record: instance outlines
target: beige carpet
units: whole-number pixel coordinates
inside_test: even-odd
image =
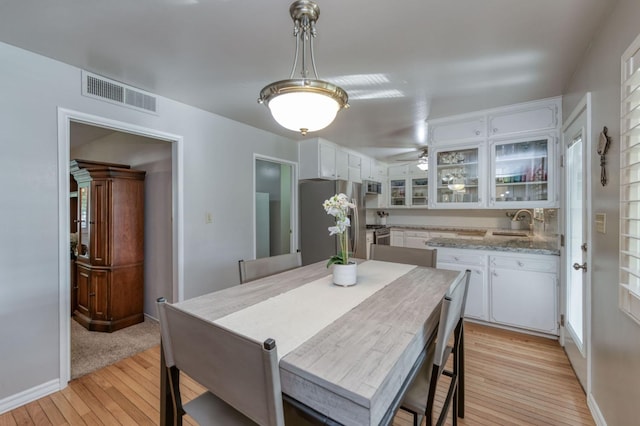
[[[71,378],[74,379],[130,356],[148,349],[160,343],[160,331],[158,322],[145,317],[144,322],[111,333],[91,332],[85,329],[72,318],[71,323]]]

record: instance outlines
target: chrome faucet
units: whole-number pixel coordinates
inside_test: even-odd
[[[525,209],[520,209],[514,214],[512,218],[512,222],[517,222],[518,218],[521,213],[528,213],[530,217],[530,221],[529,226],[530,236],[533,236],[534,232],[534,219],[532,211]]]

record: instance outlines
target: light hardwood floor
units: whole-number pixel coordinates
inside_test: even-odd
[[[562,349],[556,341],[468,323],[465,328],[467,397],[465,418],[458,421],[462,425],[595,425],[586,404],[586,399]],[[151,349],[70,382],[66,389],[0,415],[0,425],[156,425],[159,418],[159,346]],[[191,399],[203,390],[198,385],[186,377],[181,383],[185,399]],[[410,415],[400,412],[394,422],[395,426],[412,425]],[[185,424],[192,424],[189,419],[185,417]]]

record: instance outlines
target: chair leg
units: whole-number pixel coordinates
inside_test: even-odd
[[[427,403],[425,413],[426,422],[426,426],[433,426],[433,409],[439,374],[439,367],[434,364],[432,368],[431,378],[430,381],[428,395]]]
[[[465,384],[464,345],[464,321],[465,320],[461,319],[459,325],[460,329],[459,332],[458,355],[458,365],[459,371],[457,372],[458,382],[457,397],[458,407],[457,412],[457,416],[464,419],[465,411]]]
[[[168,376],[169,384],[171,391],[172,402],[173,408],[173,415],[174,419],[173,424],[175,426],[182,426],[183,422],[183,417],[185,412],[182,406],[181,399],[179,384],[179,379],[180,371],[175,366],[173,367],[167,368],[168,372]]]

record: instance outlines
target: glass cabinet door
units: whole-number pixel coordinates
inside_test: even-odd
[[[479,164],[480,160],[478,147],[462,148],[454,150],[436,151],[436,177],[437,181],[435,205],[441,205],[446,204],[449,208],[460,207],[471,204],[477,204],[481,202],[479,188]]]
[[[419,177],[417,178],[413,178],[411,181],[412,205],[415,206],[426,206],[428,203],[428,177]]]
[[[406,179],[389,179],[390,199],[390,206],[407,206],[406,193]]]
[[[492,146],[493,165],[492,176],[492,203],[499,204],[526,202],[529,206],[532,202],[545,203],[550,200],[549,170],[550,156],[550,139],[545,139],[514,142],[497,143]]]
[[[83,184],[78,187],[78,212],[77,225],[78,241],[76,251],[77,249],[77,256],[88,259],[89,257],[89,251],[90,243],[89,238],[90,234],[89,229],[89,210],[90,206],[89,201],[89,189],[88,184]]]

